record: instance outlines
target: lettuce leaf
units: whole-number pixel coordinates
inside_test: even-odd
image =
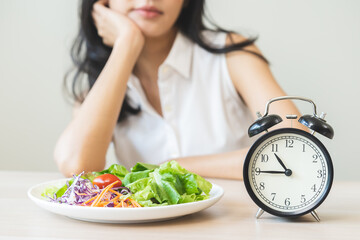
[[[133,194],[133,198],[143,206],[151,206],[168,205],[198,201],[203,200],[208,198],[212,185],[212,184],[196,174],[190,172],[183,168],[175,161],[171,161],[163,164],[156,168],[151,169],[147,168],[135,168],[136,172],[129,173],[124,179],[124,185],[130,189]],[[139,169],[145,169],[142,171]]]
[[[60,188],[56,193],[56,197],[58,198],[62,196],[66,191],[68,189],[68,185],[66,184]],[[69,186],[71,186],[74,181],[74,179],[70,179],[68,182]]]
[[[49,197],[54,198],[54,194],[59,190],[59,188],[54,186],[48,186],[50,187],[46,187],[42,193],[41,196],[44,197]]]
[[[136,172],[148,170],[152,170],[159,167],[158,165],[149,164],[143,163],[137,163],[134,165],[135,166],[131,168],[131,172]]]
[[[128,173],[124,178],[123,181],[124,186],[126,186],[132,183],[138,181],[136,180],[143,179],[149,177],[149,173],[153,171],[154,170],[143,170],[145,171],[140,171]]]
[[[107,174],[107,173],[112,174],[118,177],[122,180],[124,179],[124,178],[129,172],[125,167],[119,164],[114,164],[109,167],[109,168],[104,170],[100,172],[93,172],[94,176],[96,177],[100,175]],[[92,181],[94,179],[88,179]]]

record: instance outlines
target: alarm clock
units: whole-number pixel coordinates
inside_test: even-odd
[[[281,217],[296,217],[311,213],[316,220],[321,221],[315,209],[321,205],[328,195],[332,185],[334,173],[332,161],[329,153],[326,148],[320,140],[313,135],[316,132],[328,138],[332,139],[334,135],[334,129],[324,120],[325,114],[317,115],[315,103],[309,99],[293,96],[284,96],[271,99],[267,102],[263,116],[257,112],[259,118],[249,127],[248,134],[250,138],[263,132],[267,132],[264,135],[260,136],[250,148],[245,158],[243,170],[243,177],[245,186],[251,198],[259,207],[256,218],[259,218],[265,211],[273,215]],[[283,100],[298,100],[307,102],[312,104],[314,111],[312,115],[304,115],[297,120],[312,131],[308,132],[294,128],[284,128],[278,129],[268,132],[268,129],[281,122],[282,118],[275,114],[269,114],[269,108],[271,103]],[[292,120],[297,119],[297,115],[287,115],[286,118]]]

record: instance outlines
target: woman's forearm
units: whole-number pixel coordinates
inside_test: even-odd
[[[216,154],[209,155],[193,156],[175,159],[183,167],[190,171],[200,175],[204,177],[234,179],[243,180],[243,163],[248,150],[248,148],[236,151]]]
[[[105,66],[91,90],[78,110],[76,115],[72,121],[65,130],[59,139],[55,149],[55,159],[61,171],[65,175],[69,175],[83,171],[102,170],[105,165],[105,158],[108,147],[111,140],[114,128],[116,124],[126,91],[128,80],[137,58],[142,48],[141,41],[132,41],[125,39],[116,43],[113,48],[112,52]]]

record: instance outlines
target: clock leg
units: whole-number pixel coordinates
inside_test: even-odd
[[[311,212],[311,214],[319,223],[320,221],[320,219],[315,210]]]
[[[256,218],[259,219],[264,212],[264,210],[263,210],[260,208],[259,208],[256,214]]]

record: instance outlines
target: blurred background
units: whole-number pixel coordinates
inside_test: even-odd
[[[271,62],[270,66],[277,80],[289,95],[298,95],[312,99],[317,105],[318,111],[327,113],[326,120],[334,127],[335,135],[333,141],[317,135],[327,147],[333,159],[336,180],[360,180],[360,148],[357,141],[360,128],[360,114],[358,109],[360,84],[360,0],[304,0],[300,1],[278,0],[207,0],[207,10],[213,20],[222,27],[236,31],[246,36],[259,36],[257,45]],[[62,91],[63,76],[71,66],[69,50],[78,28],[78,0],[0,0],[0,127],[0,170],[58,171],[53,160],[53,150],[57,139],[70,120],[72,113],[72,106],[66,101]],[[312,113],[311,105],[296,103],[302,113]],[[111,146],[107,158],[109,164],[116,160]]]

